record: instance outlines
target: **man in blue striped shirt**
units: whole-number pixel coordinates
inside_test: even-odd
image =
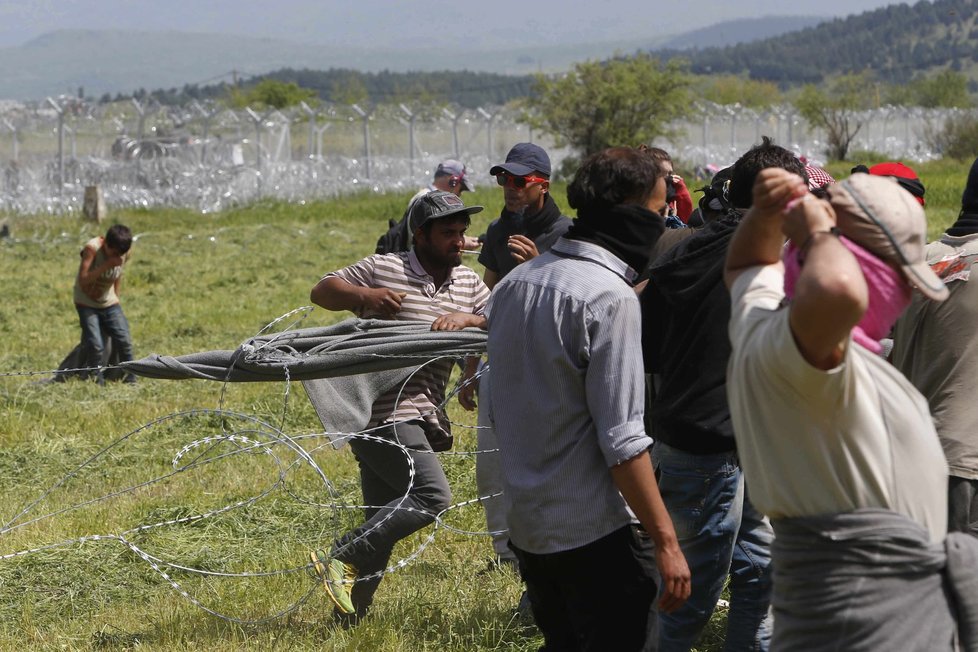
[[[511,547],[517,555],[534,614],[549,649],[654,650],[658,638],[656,600],[661,581],[659,608],[668,611],[678,608],[690,594],[690,575],[669,517],[657,489],[648,450],[652,443],[643,426],[644,389],[639,306],[632,284],[646,264],[652,244],[664,230],[665,184],[663,172],[648,154],[630,148],[614,148],[600,152],[584,162],[568,189],[569,204],[579,212],[573,226],[549,251],[517,267],[494,288],[488,310],[491,397],[489,408],[499,441]]]

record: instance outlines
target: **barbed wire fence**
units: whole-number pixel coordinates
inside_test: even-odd
[[[362,188],[373,191],[414,190],[428,182],[438,161],[448,157],[464,160],[474,181],[489,182],[488,171],[516,141],[535,141],[549,150],[556,170],[572,152],[524,124],[519,110],[501,107],[408,106],[404,104],[299,106],[286,110],[247,108],[237,110],[198,101],[181,107],[136,102],[95,105],[64,97],[34,104],[14,104],[0,107],[0,211],[28,214],[73,212],[81,208],[86,187],[99,185],[108,207],[186,207],[206,213],[264,198],[298,201],[330,197]],[[826,134],[809,126],[791,105],[761,110],[700,102],[691,107],[687,118],[674,125],[679,136],[657,143],[691,169],[728,165],[764,135],[814,161],[824,161]],[[962,110],[886,106],[852,114],[862,125],[851,147],[906,161],[922,161],[940,157],[931,137]]]

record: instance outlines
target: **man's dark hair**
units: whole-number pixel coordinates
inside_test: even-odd
[[[617,147],[603,150],[586,159],[576,173],[567,190],[568,205],[577,210],[590,210],[625,204],[644,205],[651,197],[658,179],[664,175],[657,161],[646,151],[628,147]]]
[[[672,162],[672,159],[669,153],[665,150],[661,148],[657,147],[647,147],[646,150],[653,158],[657,162],[662,162],[667,161]]]
[[[109,245],[114,250],[121,255],[126,253],[130,250],[133,238],[129,228],[120,224],[116,224],[109,228],[105,237],[105,244]]]
[[[444,222],[448,223],[463,222],[468,227],[471,223],[471,216],[467,214],[462,213],[439,218],[432,218],[427,220],[419,227],[426,237],[430,238],[432,228],[436,222]]]
[[[781,168],[798,175],[807,182],[807,175],[804,164],[790,151],[782,147],[775,145],[770,137],[764,136],[761,144],[753,147],[740,157],[733,166],[730,185],[728,192],[728,199],[734,208],[745,209],[752,207],[752,191],[755,180],[760,171],[767,168]]]

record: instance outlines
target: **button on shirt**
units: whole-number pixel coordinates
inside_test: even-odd
[[[548,253],[518,266],[494,288],[488,307],[491,397],[490,414],[498,437],[511,540],[516,546],[531,553],[546,554],[581,547],[635,521],[611,478],[609,468],[643,453],[652,444],[643,427],[644,390],[639,305],[633,289],[626,280],[634,274],[625,263],[599,245],[561,237]]]
[[[426,272],[413,250],[406,252],[369,256],[350,266],[328,274],[322,278],[337,277],[355,286],[373,288],[387,288],[405,295],[395,319],[433,322],[438,317],[455,311],[482,315],[489,296],[489,290],[474,271],[464,266],[455,267],[441,287],[436,288],[433,277]],[[404,385],[380,397],[373,405],[370,426],[391,421],[420,418],[450,434],[450,424],[438,407],[444,402],[445,389],[452,366],[452,360],[442,359],[422,366]],[[360,318],[383,318],[379,315],[361,311],[357,313]]]

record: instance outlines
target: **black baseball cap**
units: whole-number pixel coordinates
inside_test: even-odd
[[[490,169],[489,174],[494,177],[504,171],[516,176],[525,176],[537,172],[549,178],[551,174],[551,163],[549,157],[544,149],[534,143],[518,143],[512,147],[508,153],[504,164],[496,165]]]
[[[441,191],[433,191],[417,199],[411,207],[409,222],[412,231],[420,227],[430,220],[443,218],[459,214],[471,215],[482,211],[484,206],[465,206],[461,199],[453,193]]]

